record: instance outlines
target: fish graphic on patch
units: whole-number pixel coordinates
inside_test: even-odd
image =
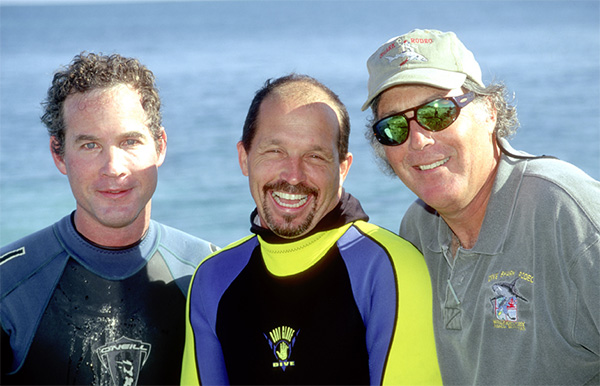
[[[517,298],[527,302],[529,301],[521,295],[519,293],[516,287],[516,283],[519,278],[517,277],[511,282],[497,282],[492,285],[492,291],[497,295],[490,299],[494,314],[498,320],[513,321],[511,322],[517,321]]]

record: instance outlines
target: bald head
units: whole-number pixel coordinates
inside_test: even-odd
[[[245,149],[249,151],[251,147],[253,139],[256,133],[260,111],[260,107],[267,98],[276,98],[281,102],[293,104],[303,104],[307,105],[319,103],[324,103],[330,106],[337,115],[339,126],[338,151],[341,160],[348,152],[348,146],[350,130],[349,117],[346,108],[335,93],[314,78],[304,75],[291,74],[274,80],[268,80],[260,90],[258,90],[252,102],[247,115],[243,131],[242,139],[242,143]]]

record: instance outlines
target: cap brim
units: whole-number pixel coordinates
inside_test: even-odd
[[[462,86],[468,76],[463,73],[431,68],[416,68],[402,71],[387,79],[374,89],[370,94],[367,100],[360,109],[364,111],[369,107],[374,98],[382,92],[392,87],[403,84],[422,84],[438,88],[451,90]]]

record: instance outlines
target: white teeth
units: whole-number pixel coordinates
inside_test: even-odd
[[[292,194],[281,192],[272,192],[272,196],[278,204],[284,207],[292,208],[296,208],[301,206],[308,200],[308,196],[304,195]],[[293,204],[287,203],[282,202],[281,199],[299,201]]]
[[[273,194],[278,196],[284,199],[291,200],[299,200],[306,197],[307,196],[302,195],[285,193],[283,192],[279,192],[275,193],[275,191]]]
[[[421,170],[430,170],[437,167],[442,165],[448,161],[449,159],[449,157],[442,160],[428,165],[422,165],[417,167]]]

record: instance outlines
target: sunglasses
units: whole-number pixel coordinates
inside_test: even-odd
[[[442,131],[451,125],[458,117],[462,108],[475,99],[476,95],[472,92],[469,92],[460,96],[440,98],[401,112],[378,121],[373,125],[373,129],[375,136],[380,143],[387,146],[396,146],[400,145],[406,141],[409,135],[410,120],[416,120],[419,125],[425,129],[433,132]],[[405,117],[407,112],[415,112],[412,118]]]

